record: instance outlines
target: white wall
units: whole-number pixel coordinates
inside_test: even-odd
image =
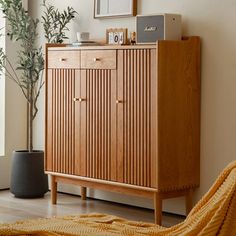
[[[5,112],[3,114],[4,129],[0,131],[4,136],[3,144],[4,143],[3,153],[1,153],[0,162],[0,189],[9,188],[10,178],[11,159],[11,155],[13,150],[26,149],[26,104],[25,100],[22,95],[20,89],[11,80],[7,79],[5,81],[1,81],[1,86],[4,85],[1,89],[5,89],[5,93],[0,94],[4,96],[1,103],[5,104],[1,108],[1,112]],[[15,52],[14,47],[11,42],[6,42],[6,49],[7,53],[10,58],[15,58]]]
[[[6,79],[5,82],[5,151],[4,156],[0,158],[0,188],[9,188],[10,179],[11,159],[12,151],[17,150],[21,150],[26,149],[26,102],[19,88],[12,80]],[[6,42],[6,48],[7,54],[11,59],[14,65],[13,58],[17,57],[16,56],[15,51],[15,46],[10,42]]]
[[[8,79],[6,79],[3,76],[0,80],[0,117],[1,115],[0,123],[0,142],[2,142],[4,146],[1,150],[0,157],[0,189],[9,188],[11,168],[11,155],[13,150],[26,149],[26,102],[19,88],[15,83]],[[5,52],[7,55],[13,66],[15,66],[17,45],[12,43],[9,39],[2,37],[3,42],[0,46],[5,46]],[[1,23],[0,25],[5,27],[5,22],[1,18]],[[25,7],[27,3],[27,0],[24,0]],[[3,34],[4,34],[6,28],[3,28]]]
[[[236,22],[236,13],[235,15],[236,4],[236,0],[200,0],[196,1],[182,0],[138,0],[138,14],[148,14],[169,12],[182,14],[183,18],[183,35],[199,35],[202,40],[202,103],[201,126],[201,185],[195,194],[195,198],[199,199],[206,191],[215,179],[219,172],[231,161],[236,159],[236,150],[235,146],[236,134],[236,62],[235,58],[236,52],[236,30],[234,22]],[[135,29],[135,18],[126,18],[104,19],[103,20],[93,19],[93,0],[69,0],[65,1],[55,0],[50,0],[51,3],[62,9],[68,5],[72,6],[78,11],[79,15],[78,20],[71,25],[70,37],[70,41],[75,41],[75,31],[90,31],[92,38],[105,38],[105,29],[111,27],[128,27],[130,31]],[[43,148],[44,134],[42,131],[44,114],[43,97],[41,97],[40,113],[36,127],[37,135],[37,144],[39,148]],[[37,0],[30,0],[30,10],[33,16],[39,16],[43,10],[40,7],[41,1]],[[171,210],[183,212],[183,209],[178,207],[175,201],[169,201],[165,206],[165,210]],[[151,207],[153,203],[146,200],[142,202],[129,197],[130,201],[144,206]],[[117,195],[111,195],[107,193],[102,195],[102,197],[109,199]],[[95,196],[101,197],[101,193],[96,191]],[[42,43],[44,38],[41,38]],[[123,199],[119,196],[118,199]]]

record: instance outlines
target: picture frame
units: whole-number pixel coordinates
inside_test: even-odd
[[[120,1],[114,0],[94,0],[94,18],[102,18],[119,17],[123,17],[136,16],[137,12],[137,0],[118,0]]]
[[[128,40],[127,39],[127,35],[128,29],[126,28],[111,28],[106,30],[106,43],[112,45],[123,45],[127,44]]]

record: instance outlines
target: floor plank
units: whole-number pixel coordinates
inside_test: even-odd
[[[43,217],[47,217],[69,215],[76,215],[90,213],[101,213],[110,214],[125,218],[130,220],[150,222],[154,222],[154,214],[153,210],[136,207],[115,203],[87,198],[87,200],[81,200],[80,196],[75,196],[66,194],[58,193],[58,205],[52,205],[50,201],[50,192],[45,194],[44,198],[32,199],[22,199],[16,198],[7,190],[3,190],[5,191],[0,191],[0,222],[11,222],[28,219],[33,219]],[[184,217],[165,213],[163,215],[163,225],[167,227],[174,225],[184,220]]]

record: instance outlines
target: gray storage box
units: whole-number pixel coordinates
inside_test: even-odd
[[[137,44],[156,43],[157,40],[181,40],[181,35],[182,37],[181,30],[181,15],[177,14],[158,14],[156,15],[140,15],[136,17],[136,27],[137,37],[136,42]]]

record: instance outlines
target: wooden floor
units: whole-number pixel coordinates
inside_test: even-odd
[[[8,222],[12,222],[20,220],[31,219],[43,217],[59,216],[66,215],[76,215],[88,213],[101,213],[110,214],[122,217],[128,219],[132,220],[150,222],[154,222],[154,213],[152,210],[130,206],[98,200],[90,199],[83,201],[79,196],[75,196],[66,194],[58,194],[58,205],[52,205],[50,201],[50,192],[46,194],[44,198],[32,199],[22,199],[16,198],[7,190],[3,190],[5,191],[0,191],[0,223]],[[169,227],[180,222],[184,220],[184,216],[180,216],[169,214],[163,213],[163,226]]]

